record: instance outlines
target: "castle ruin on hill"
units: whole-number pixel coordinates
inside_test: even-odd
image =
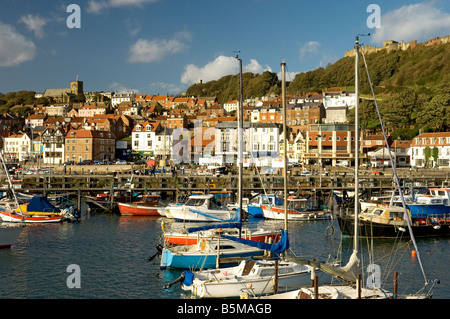
[[[396,41],[392,40],[387,41],[383,41],[383,47],[377,47],[368,45],[360,47],[360,51],[365,54],[376,53],[382,50],[386,50],[387,52],[400,50],[404,51],[410,49],[408,50],[412,50],[418,46],[418,45],[429,46],[437,45],[446,43],[450,43],[450,35],[443,37],[436,37],[427,41],[423,43],[417,43],[417,39],[410,42],[404,42],[403,39],[400,43]],[[351,57],[355,56],[355,49],[351,50],[345,50],[345,57]]]

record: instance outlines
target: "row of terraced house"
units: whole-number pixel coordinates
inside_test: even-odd
[[[50,164],[60,164],[70,161],[128,159],[146,158],[167,159],[187,163],[197,162],[201,158],[220,158],[223,163],[235,163],[237,155],[237,123],[235,113],[237,107],[236,100],[219,105],[216,97],[176,97],[128,93],[111,94],[111,102],[62,103],[45,106],[33,106],[34,113],[24,119],[12,114],[4,114],[0,119],[0,133],[3,137],[4,153],[7,160],[12,161],[38,160]],[[348,110],[355,105],[354,93],[339,89],[329,89],[320,93],[316,92],[287,96],[287,154],[290,159],[310,164],[322,164],[335,165],[343,160],[353,166],[355,149],[354,128],[346,122]],[[381,135],[367,135],[362,137],[360,150],[362,160],[373,166],[389,165],[389,151],[398,166],[436,166],[449,167],[450,157],[450,133],[424,133],[409,141],[388,139],[388,146]],[[270,159],[276,159],[284,154],[284,133],[282,127],[281,97],[273,95],[244,101],[244,159],[247,164],[253,162],[259,165],[270,165]]]

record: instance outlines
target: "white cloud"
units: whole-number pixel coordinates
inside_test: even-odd
[[[309,55],[316,54],[321,46],[321,45],[319,42],[315,41],[311,41],[307,43],[306,43],[301,47],[299,51],[300,53],[300,60],[302,60],[309,56]]]
[[[436,37],[441,33],[444,35],[450,34],[450,14],[443,12],[434,6],[434,2],[426,2],[404,6],[395,10],[388,12],[381,16],[381,27],[376,29],[371,42],[378,43],[388,40],[394,40],[399,41],[403,40],[408,42],[413,40],[424,41]]]
[[[142,63],[158,62],[162,60],[166,55],[170,54],[174,54],[179,52],[185,48],[185,44],[177,39],[164,40],[166,39],[154,39],[152,40],[138,39],[135,44],[130,47],[129,52],[129,62],[144,62]]]
[[[234,57],[229,57],[221,55],[216,58],[215,60],[208,63],[202,67],[199,67],[193,64],[186,65],[183,73],[181,77],[181,82],[184,84],[191,84],[199,82],[201,80],[205,82],[216,80],[226,75],[235,74],[239,73],[239,65],[238,60]],[[271,71],[270,67],[266,65],[265,70],[255,59],[251,59],[249,64],[243,66],[243,72],[261,73],[267,70]]]
[[[176,33],[172,39],[154,39],[150,40],[144,39],[138,39],[135,44],[130,47],[128,54],[128,61],[133,63],[140,62],[144,63],[159,62],[165,57],[170,54],[174,54],[178,53],[187,48],[187,44],[185,42],[192,40],[192,34],[188,31],[184,30]]]
[[[135,89],[132,89],[128,88],[121,84],[117,82],[113,82],[110,86],[111,87],[109,88],[118,93],[123,93],[132,92],[139,93],[139,90]]]
[[[213,61],[208,63],[204,67],[199,67],[193,64],[186,65],[183,73],[181,77],[181,82],[184,84],[190,84],[198,82],[201,80],[207,82],[212,80],[216,80],[223,76],[230,74],[235,74],[239,71],[239,67],[238,62],[235,57],[219,56]]]
[[[37,38],[41,38],[44,36],[44,32],[43,27],[47,24],[48,20],[39,16],[35,16],[31,14],[27,14],[29,15],[23,16],[19,19],[19,22],[24,23],[26,26],[28,30],[33,31],[36,37]]]
[[[11,26],[0,22],[0,67],[11,66],[15,66],[27,61],[31,60],[35,57],[36,53],[36,49],[35,44],[31,41],[26,39],[23,35],[19,33]]]
[[[287,72],[285,73],[286,81],[290,82],[288,81],[293,81],[295,79],[296,75],[300,73],[301,72]],[[278,78],[281,82],[282,76],[282,75],[281,71],[277,73]]]
[[[272,72],[270,66],[266,65],[266,67],[264,68],[259,64],[257,60],[253,59],[250,59],[250,63],[244,66],[243,67],[243,72],[251,72],[256,74],[260,74],[264,72],[264,71],[268,71]]]
[[[153,3],[157,1],[158,0],[111,0],[97,1],[91,0],[88,4],[87,11],[88,13],[92,13],[97,14],[101,13],[103,9],[112,8],[124,7],[129,6],[136,6],[138,7],[143,5],[147,3]]]

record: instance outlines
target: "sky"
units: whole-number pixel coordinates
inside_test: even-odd
[[[450,0],[347,0],[343,1],[327,0],[306,1],[302,0],[127,0],[0,0],[0,93],[24,90],[40,92],[53,88],[69,88],[71,81],[78,78],[84,85],[84,91],[110,91],[160,95],[181,93],[194,83],[216,80],[225,75],[239,73],[239,66],[236,55],[242,60],[244,72],[262,73],[266,70],[277,73],[281,71],[280,63],[285,61],[288,81],[294,80],[295,74],[323,67],[344,57],[345,51],[353,48],[356,36],[361,33],[360,42],[364,45],[382,46],[383,40],[414,41],[422,42],[438,36],[450,35]]]

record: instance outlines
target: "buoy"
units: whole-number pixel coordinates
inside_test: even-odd
[[[251,289],[252,288],[252,284],[251,283],[247,283],[247,289]]]
[[[416,256],[416,251],[414,250],[411,251],[411,256],[414,257]]]

